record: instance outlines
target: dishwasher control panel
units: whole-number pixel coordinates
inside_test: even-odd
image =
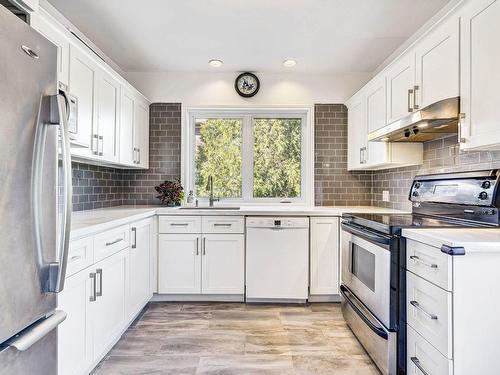
[[[248,217],[246,221],[246,226],[256,228],[309,228],[309,218],[305,217]]]

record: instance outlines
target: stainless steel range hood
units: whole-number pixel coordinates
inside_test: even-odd
[[[425,142],[434,139],[441,138],[447,135],[457,134],[460,110],[460,97],[455,97],[442,100],[432,104],[422,109],[409,114],[405,117],[368,134],[368,141],[403,142]]]

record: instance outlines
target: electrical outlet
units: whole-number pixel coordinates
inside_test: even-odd
[[[389,202],[390,200],[390,198],[389,191],[385,190],[383,192],[382,200],[385,202]]]

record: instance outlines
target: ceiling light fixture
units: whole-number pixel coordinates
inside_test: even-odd
[[[222,66],[223,65],[223,61],[218,59],[210,59],[209,62],[208,62],[211,67],[218,68]]]
[[[283,66],[289,68],[293,67],[297,64],[296,60],[292,59],[287,59],[283,61]]]

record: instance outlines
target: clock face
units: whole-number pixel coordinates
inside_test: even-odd
[[[235,89],[241,96],[246,97],[251,97],[255,95],[258,91],[260,87],[260,83],[258,77],[251,73],[241,73],[237,78],[235,82]]]

